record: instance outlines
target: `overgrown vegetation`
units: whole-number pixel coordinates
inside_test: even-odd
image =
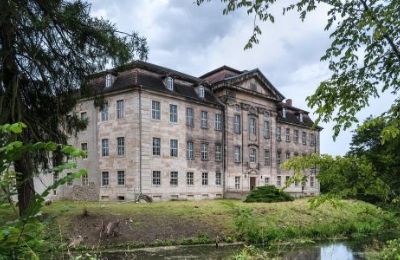
[[[250,194],[246,197],[245,202],[275,202],[292,201],[295,199],[290,195],[282,190],[279,189],[274,186],[270,185],[265,185],[267,186],[260,186],[250,192]]]

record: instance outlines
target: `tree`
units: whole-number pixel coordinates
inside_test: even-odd
[[[106,20],[90,17],[90,5],[80,0],[69,1],[65,0],[46,1],[36,0],[9,0],[0,2],[0,124],[22,122],[28,126],[28,130],[17,138],[25,143],[45,140],[65,144],[67,140],[67,134],[85,128],[85,120],[81,120],[75,115],[70,115],[80,94],[78,90],[87,75],[104,68],[108,64],[118,65],[129,61],[136,57],[147,59],[147,47],[146,40],[135,33],[128,35],[119,33],[115,26]],[[24,213],[30,206],[34,196],[34,190],[32,176],[41,168],[48,166],[48,153],[35,152],[23,155],[14,162],[15,170],[20,173],[17,177],[18,197],[20,214]],[[56,161],[60,161],[59,151],[54,151]]]
[[[298,12],[301,20],[305,19],[307,15],[323,5],[329,8],[325,30],[333,30],[330,35],[331,45],[321,59],[328,62],[332,75],[330,79],[321,82],[315,93],[307,98],[308,104],[311,108],[315,108],[318,115],[316,123],[334,120],[334,138],[338,135],[341,130],[348,128],[358,121],[356,117],[357,112],[368,106],[370,98],[379,96],[381,92],[389,91],[395,94],[399,93],[400,85],[400,21],[399,16],[400,0],[352,0],[348,1],[334,0],[296,0],[283,8],[283,14],[292,11]],[[255,21],[253,33],[244,49],[250,48],[259,42],[257,37],[262,33],[256,21],[275,21],[271,8],[277,4],[278,0],[257,0],[253,1],[241,0],[220,0],[227,5],[223,11],[225,15],[242,8],[246,9],[249,15],[254,15]],[[400,99],[398,98],[393,104],[392,108],[383,115],[392,118],[389,125],[384,130],[386,138],[392,138],[400,134]],[[202,4],[206,0],[197,0],[197,4]]]

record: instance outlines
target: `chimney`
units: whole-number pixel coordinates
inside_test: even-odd
[[[286,102],[287,107],[288,106],[292,106],[292,99],[287,99]]]

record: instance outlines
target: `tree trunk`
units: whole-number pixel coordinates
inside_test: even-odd
[[[24,154],[20,159],[14,162],[15,171],[17,172],[16,183],[17,183],[18,199],[18,205],[20,217],[28,213],[30,209],[34,202],[34,196],[35,194],[33,180],[33,172],[31,159],[28,154]]]

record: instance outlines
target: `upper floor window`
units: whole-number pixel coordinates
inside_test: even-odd
[[[105,87],[108,88],[112,86],[113,80],[113,76],[111,74],[107,74],[106,76]]]
[[[269,139],[270,137],[270,124],[269,120],[265,120],[264,123],[264,128],[263,130],[264,138]]]
[[[152,101],[152,119],[160,120],[160,102],[156,101]]]
[[[234,131],[236,134],[240,134],[241,132],[241,116],[239,115],[235,115],[234,118]]]
[[[282,108],[282,117],[285,118],[286,118],[286,108]]]
[[[290,153],[288,150],[286,153],[286,160],[289,160],[290,158]]]
[[[277,159],[276,159],[278,167],[281,163],[281,159],[282,161],[281,155],[281,151],[278,150],[277,153]]]
[[[298,143],[299,139],[299,132],[296,128],[296,130],[294,130],[294,138],[293,136],[294,143]]]
[[[102,106],[101,111],[101,121],[107,121],[108,119],[108,103],[104,103]]]
[[[281,176],[277,176],[277,186],[280,187],[281,185]]]
[[[158,156],[161,154],[161,139],[159,138],[153,138],[153,155]]]
[[[201,148],[201,159],[204,160],[208,160],[208,143],[202,143]]]
[[[276,139],[279,143],[281,140],[281,127],[278,126],[276,129]]]
[[[121,156],[125,155],[125,142],[124,137],[118,137],[117,140],[117,153],[120,157]]]
[[[124,117],[124,100],[117,100],[116,107],[117,105],[117,119],[120,119]]]
[[[215,147],[215,160],[218,161],[222,161],[222,145],[220,144],[216,144]]]
[[[167,88],[171,91],[173,91],[174,87],[174,79],[171,77],[167,77],[166,80],[166,84]]]
[[[89,173],[84,173],[86,174],[83,174],[81,178],[82,184],[82,186],[86,186],[89,185],[88,174]]]
[[[205,96],[205,90],[204,86],[201,85],[199,88],[199,97],[204,98]]]
[[[109,172],[105,171],[106,172],[102,172],[102,186],[108,186],[109,184]]]
[[[290,142],[290,128],[286,128],[286,133],[285,138],[286,136],[286,142]]]
[[[188,141],[190,142],[187,142],[187,159],[190,160],[194,160],[194,145],[192,141]]]
[[[307,144],[307,136],[305,131],[303,131],[302,134],[302,144],[305,145]]]
[[[215,116],[215,130],[219,131],[222,130],[222,114],[218,113],[216,113]]]
[[[102,156],[109,156],[109,140],[107,139],[102,139]]]
[[[201,111],[201,128],[208,128],[208,112],[206,111]]]
[[[250,150],[249,157],[250,162],[251,162],[255,163],[257,159],[257,150],[255,148],[251,148]]]
[[[310,187],[314,187],[314,177],[312,176],[310,176]]]
[[[249,122],[249,128],[250,134],[255,135],[256,135],[256,128],[257,130],[256,123],[256,119],[252,117],[250,117]]]
[[[170,142],[170,156],[173,157],[178,157],[178,140],[175,139],[171,139]]]
[[[235,146],[234,151],[234,161],[236,162],[240,162],[241,160],[241,147],[239,146]]]
[[[265,149],[264,152],[264,163],[266,166],[270,166],[271,164],[271,158],[269,149]]]
[[[316,139],[314,134],[312,133],[310,133],[310,146],[315,146],[316,142]]]
[[[301,112],[299,115],[299,120],[302,124],[303,122],[303,115]]]
[[[177,105],[170,104],[170,122],[176,123],[178,120],[178,118]]]
[[[89,156],[87,154],[88,148],[88,144],[86,143],[81,143],[81,150],[85,152],[85,155],[81,158],[85,159]]]
[[[194,127],[194,121],[193,108],[188,107],[187,109],[186,107],[186,125],[190,127]]]

